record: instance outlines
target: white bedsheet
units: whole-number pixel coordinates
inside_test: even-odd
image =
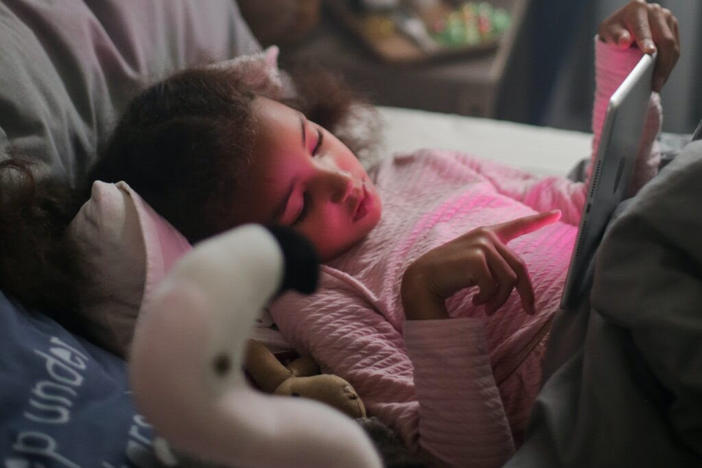
[[[465,151],[476,156],[499,161],[511,166],[544,175],[564,175],[580,160],[590,155],[591,134],[587,133],[521,124],[512,122],[390,107],[379,107],[384,126],[383,137],[380,154],[388,154],[392,152],[414,150],[427,147]]]

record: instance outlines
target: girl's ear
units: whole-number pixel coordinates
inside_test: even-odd
[[[287,75],[278,68],[278,60],[279,50],[277,46],[271,46],[263,51],[254,54],[241,56],[225,61],[211,64],[209,68],[224,70],[241,80],[256,94],[276,100],[292,98],[296,94],[291,81]]]

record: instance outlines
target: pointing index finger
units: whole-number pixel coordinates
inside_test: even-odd
[[[561,210],[553,210],[547,212],[526,216],[495,225],[492,228],[493,232],[497,235],[502,242],[506,243],[515,238],[535,231],[547,225],[553,224],[561,218]]]

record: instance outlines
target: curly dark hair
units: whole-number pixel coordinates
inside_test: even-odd
[[[110,182],[125,181],[143,197],[156,211],[167,219],[193,243],[234,226],[228,201],[233,200],[238,181],[251,161],[256,131],[251,104],[256,95],[240,78],[227,69],[197,68],[178,73],[146,90],[135,98],[124,114],[109,141],[102,157],[89,174],[89,179]],[[317,70],[311,71],[295,71],[292,75],[297,93],[294,98],[279,99],[284,103],[300,111],[310,119],[333,131],[343,120],[356,100],[352,92],[333,74]],[[365,142],[346,141],[357,152]]]
[[[78,247],[69,236],[65,235],[66,228],[82,203],[76,192],[65,183],[50,177],[45,178],[35,169],[37,164],[28,159],[14,155],[11,159],[0,161],[0,288],[23,302],[26,306],[40,308],[56,318],[70,329],[81,331],[80,323],[73,313],[78,308],[78,296],[83,277],[79,264],[80,253]]]
[[[51,309],[76,309],[81,288],[79,253],[66,234],[66,228],[83,203],[89,199],[92,183],[96,180],[107,182],[125,181],[193,243],[235,226],[228,209],[240,179],[253,157],[256,126],[251,105],[256,96],[255,92],[233,72],[224,68],[201,67],[179,72],[146,88],[133,99],[101,151],[100,157],[83,182],[73,189],[63,180],[49,177],[35,178],[36,165],[29,161],[14,157],[0,164],[1,193],[0,222],[0,288],[28,305]],[[301,111],[310,119],[332,131],[341,125],[359,101],[338,76],[305,66],[305,71],[291,73],[297,97],[281,101]],[[367,141],[347,141],[353,151],[359,151]],[[71,321],[56,317],[65,324]]]
[[[102,156],[89,173],[89,181],[117,182],[123,180],[139,193],[155,210],[167,219],[192,242],[205,238],[222,229],[217,220],[217,201],[225,198],[234,186],[235,175],[250,161],[255,130],[251,109],[254,93],[225,71],[205,68],[183,71],[148,88],[133,100],[120,120],[106,147]]]

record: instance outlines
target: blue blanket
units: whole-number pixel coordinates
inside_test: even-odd
[[[0,412],[0,465],[7,467],[43,466],[48,467],[89,467],[156,466],[151,447],[152,430],[142,417],[137,414],[127,387],[126,368],[123,360],[70,333],[54,321],[44,315],[27,310],[12,302],[0,292]]]

